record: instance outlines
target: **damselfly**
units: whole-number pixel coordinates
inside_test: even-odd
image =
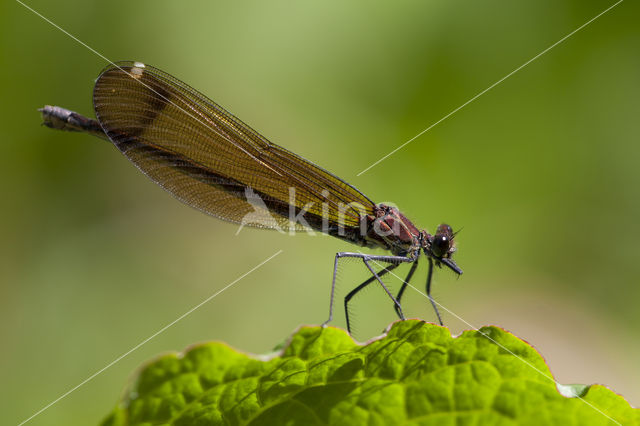
[[[356,252],[340,252],[335,255],[328,324],[332,319],[336,278],[340,258],[359,258],[372,276],[347,294],[344,300],[347,328],[351,332],[348,305],[354,296],[373,282],[380,284],[391,300],[399,318],[404,319],[400,301],[424,253],[428,263],[426,291],[441,325],[442,321],[436,304],[431,295],[431,283],[434,266],[446,266],[460,276],[462,271],[453,260],[455,234],[449,225],[441,224],[433,235],[419,229],[395,207],[375,203],[351,185],[325,170],[295,154],[271,142],[202,94],[174,77],[160,70],[138,62],[123,62],[107,66],[100,74],[94,86],[93,101],[97,121],[60,107],[45,106],[42,110],[45,125],[57,129],[86,132],[109,140],[146,175],[181,201],[206,213],[224,220],[248,226],[293,231],[308,229],[322,232],[366,248],[383,248],[391,255],[375,255]],[[381,278],[405,262],[412,265],[397,294],[393,295]]]

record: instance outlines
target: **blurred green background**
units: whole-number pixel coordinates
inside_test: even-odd
[[[560,383],[603,383],[640,406],[640,314],[638,310],[640,266],[640,144],[640,72],[638,4],[627,0],[369,171],[356,174],[610,6],[613,1],[537,1],[321,2],[177,2],[173,1],[99,2],[29,0],[27,4],[111,60],[139,60],[159,67],[202,91],[273,141],[334,172],[378,202],[393,201],[417,224],[432,231],[443,220],[462,230],[456,260],[466,273],[458,280],[448,271],[437,272],[434,295],[451,313],[444,312],[445,323],[454,333],[488,324],[499,325],[525,339],[542,352]],[[266,353],[301,324],[318,324],[326,319],[334,252],[356,248],[329,237],[291,236],[245,228],[235,237],[236,228],[182,205],[143,176],[110,144],[87,136],[57,132],[41,127],[37,107],[54,103],[92,116],[91,85],[106,61],[14,1],[0,5],[1,62],[0,188],[2,199],[0,262],[0,339],[0,424],[18,424],[280,249],[284,252],[30,421],[29,425],[94,425],[112,408],[137,365],[164,351],[180,350],[197,341],[222,340],[247,352]],[[363,341],[379,333],[395,317],[390,303],[379,289],[371,289],[353,303],[356,337]],[[336,326],[344,326],[341,297],[365,276],[362,266],[353,262],[341,268]],[[427,300],[414,291],[406,293],[406,315],[435,320]],[[425,269],[413,283],[423,290]]]

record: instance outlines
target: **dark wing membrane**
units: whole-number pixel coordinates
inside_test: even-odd
[[[93,97],[96,115],[104,131],[115,145],[144,173],[183,202],[221,219],[250,226],[298,230],[304,227],[289,220],[292,211],[296,215],[304,208],[304,218],[312,228],[321,230],[323,215],[331,225],[354,229],[359,227],[363,214],[373,214],[374,203],[356,189],[332,174],[289,151],[272,143],[218,105],[194,89],[168,74],[144,64],[124,62],[105,68],[96,81]]]

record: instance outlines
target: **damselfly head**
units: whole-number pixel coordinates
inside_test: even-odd
[[[437,258],[448,258],[456,251],[454,239],[455,235],[451,227],[446,224],[440,224],[437,229],[435,234],[429,238],[429,246],[431,254]]]

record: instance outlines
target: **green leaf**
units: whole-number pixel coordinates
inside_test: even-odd
[[[243,354],[222,343],[208,343],[189,348],[185,353],[162,356],[141,369],[132,388],[104,422],[105,426],[130,425],[350,425],[536,425],[640,425],[640,412],[632,407],[620,396],[602,386],[568,385],[558,389],[544,360],[531,346],[502,329],[487,327],[453,338],[445,328],[415,320],[396,322],[386,335],[365,345],[356,344],[344,331],[336,328],[301,327],[280,352],[262,357]]]

